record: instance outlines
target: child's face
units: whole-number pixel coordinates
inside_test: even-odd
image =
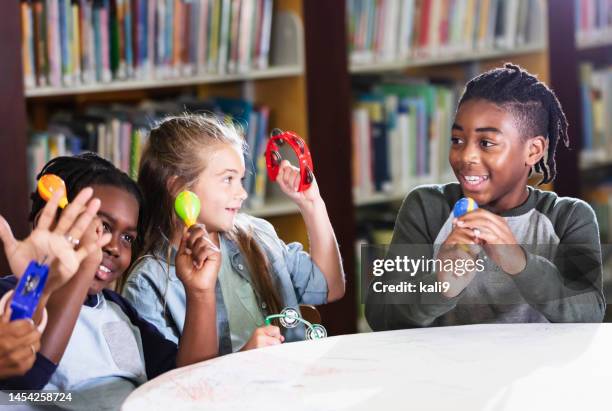
[[[461,185],[464,195],[471,197],[481,206],[487,205],[496,212],[519,206],[525,199],[527,176],[531,167],[526,164],[529,150],[516,125],[516,119],[511,113],[486,100],[468,100],[459,107],[453,127],[449,160],[455,174]]]
[[[132,253],[132,245],[136,237],[139,212],[138,200],[129,192],[120,188],[108,185],[93,185],[94,197],[100,198],[101,204],[98,215],[102,222],[105,232],[112,233],[112,239],[103,249],[103,259],[88,293],[95,294],[99,292],[122,275],[130,265]]]
[[[201,201],[201,210],[198,222],[205,224],[207,230],[211,232],[222,232],[229,231],[233,228],[235,218],[242,205],[243,201],[248,197],[242,183],[245,173],[244,157],[241,150],[231,145],[221,145],[209,157],[207,166],[201,174],[192,190],[197,194]]]

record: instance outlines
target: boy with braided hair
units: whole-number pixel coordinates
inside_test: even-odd
[[[556,175],[555,151],[559,141],[569,148],[566,117],[555,94],[533,75],[512,63],[476,76],[467,84],[459,103],[452,129],[449,161],[459,183],[418,187],[408,194],[398,214],[388,259],[400,255],[438,260],[480,260],[482,270],[475,269],[462,275],[438,265],[435,269],[421,271],[411,276],[395,271],[375,279],[391,283],[408,280],[419,284],[410,295],[399,296],[375,291],[371,285],[367,295],[366,316],[373,329],[382,330],[412,327],[490,323],[540,322],[599,322],[603,319],[605,304],[602,288],[602,268],[598,226],[593,210],[582,200],[558,196],[553,192],[543,191],[526,185],[532,172],[543,174],[540,184],[552,182]],[[455,219],[452,212],[453,206],[461,197],[471,197],[479,205],[478,209]],[[416,256],[416,249],[427,251]],[[435,289],[434,284],[445,284]]]

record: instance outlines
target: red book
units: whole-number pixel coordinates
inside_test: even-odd
[[[449,15],[451,7],[450,3],[454,0],[449,0],[447,1],[443,1],[441,5],[441,16],[439,30],[440,45],[448,45],[449,23]]]
[[[420,26],[419,43],[420,47],[425,48],[427,47],[429,39],[428,37],[430,20],[431,4],[431,0],[423,0],[421,10],[421,19]]]

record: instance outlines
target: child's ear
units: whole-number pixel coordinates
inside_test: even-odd
[[[531,138],[527,142],[527,149],[528,149],[526,161],[526,166],[532,167],[540,161],[545,155],[548,149],[548,141],[545,137],[541,136],[536,136]]]
[[[176,197],[181,189],[182,187],[182,182],[178,175],[172,175],[167,181],[166,188],[172,197]]]

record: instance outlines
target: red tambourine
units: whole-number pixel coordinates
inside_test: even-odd
[[[300,182],[298,190],[300,192],[307,190],[314,180],[313,171],[313,165],[311,155],[309,150],[303,139],[295,133],[290,131],[283,132],[282,130],[274,129],[268,142],[265,154],[269,180],[276,181],[282,159],[278,147],[286,143],[291,147],[296,154],[299,162],[300,174]]]

